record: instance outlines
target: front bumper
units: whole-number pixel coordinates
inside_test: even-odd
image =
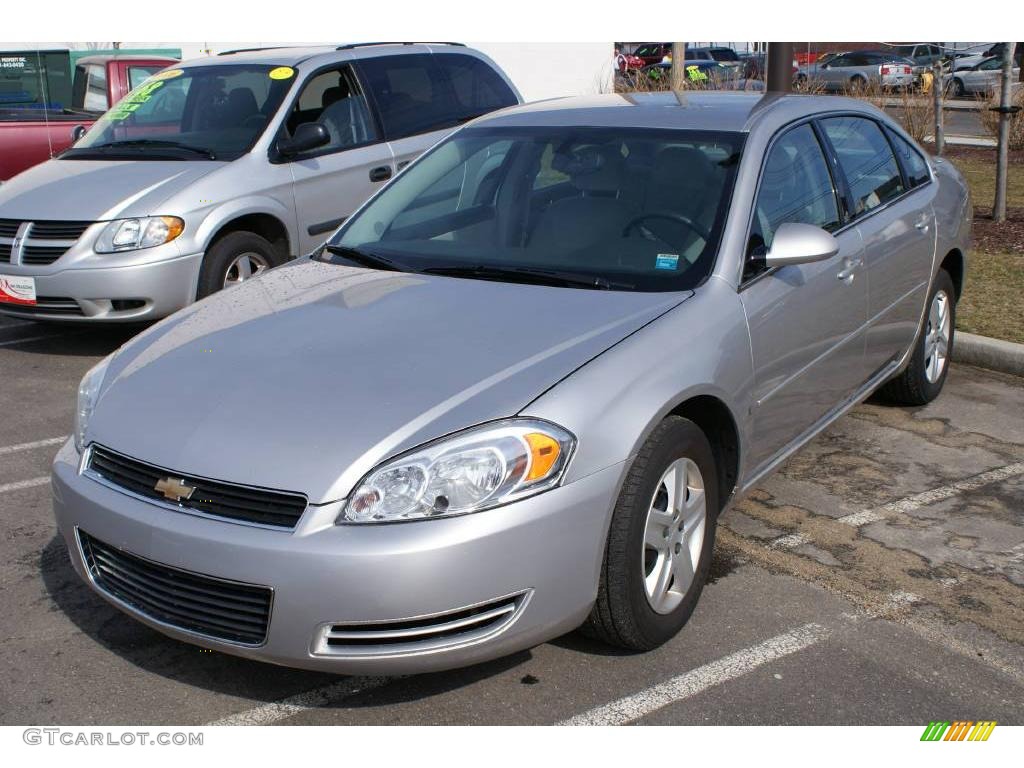
[[[456,518],[383,525],[334,526],[340,504],[309,507],[295,531],[276,531],[200,517],[144,502],[79,474],[79,454],[69,441],[55,458],[52,478],[55,516],[76,570],[100,595],[145,623],[170,636],[224,652],[282,665],[350,674],[407,674],[464,666],[513,653],[572,630],[585,619],[595,598],[608,523],[624,467],[619,464],[552,491],[500,508]],[[89,577],[76,534],[78,530],[132,555],[186,571],[274,589],[272,610],[265,642],[257,648],[216,640],[164,624],[111,598]],[[324,625],[395,621],[445,614],[512,595],[524,597],[513,619],[492,635],[424,650],[396,648],[385,654],[322,654]]]
[[[73,263],[61,268],[61,259],[50,267],[35,267],[0,264],[0,272],[34,277],[39,304],[31,307],[0,303],[0,313],[28,319],[99,323],[142,322],[162,318],[188,305],[194,299],[203,253],[199,253],[122,266],[84,267]]]

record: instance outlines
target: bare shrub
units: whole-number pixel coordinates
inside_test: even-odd
[[[934,131],[934,98],[929,94],[925,94],[908,89],[896,91],[884,89],[880,83],[874,81],[858,87],[851,85],[844,88],[843,94],[850,97],[864,100],[883,110],[887,107],[895,111],[895,115],[909,135],[917,142],[921,142]]]

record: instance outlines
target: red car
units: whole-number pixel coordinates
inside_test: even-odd
[[[69,147],[84,130],[132,89],[153,74],[175,63],[177,59],[149,56],[91,56],[78,59],[72,81],[68,83],[66,51],[7,53],[2,54],[3,67],[0,71],[0,181],[5,181],[26,169],[53,157]],[[47,83],[45,99],[39,92],[39,82]]]

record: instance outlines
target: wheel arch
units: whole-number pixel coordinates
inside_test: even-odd
[[[253,232],[272,242],[285,261],[294,256],[299,240],[294,227],[294,212],[277,200],[260,196],[254,196],[230,201],[211,210],[200,224],[194,238],[206,252],[217,240],[232,232],[241,231]]]
[[[958,248],[954,248],[947,253],[940,264],[940,268],[947,272],[950,276],[953,282],[955,290],[955,300],[958,302],[962,294],[965,275],[965,261],[963,253]]]
[[[291,242],[287,228],[280,219],[270,213],[249,213],[234,217],[222,223],[213,233],[208,242],[207,249],[227,235],[236,232],[250,232],[258,235],[269,241],[285,262],[291,255]]]
[[[719,511],[723,510],[737,487],[739,481],[741,442],[737,423],[728,405],[718,397],[708,394],[699,394],[687,398],[671,409],[668,415],[680,416],[694,422],[704,433],[711,445],[717,464],[719,495]]]

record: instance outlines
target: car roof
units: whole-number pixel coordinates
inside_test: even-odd
[[[884,114],[864,101],[837,96],[751,92],[707,91],[685,91],[680,93],[664,92],[609,94],[552,99],[507,108],[475,120],[473,126],[513,127],[520,126],[561,126],[680,129],[746,132],[762,127],[772,131],[788,123],[818,112],[853,111],[878,116]]]
[[[142,61],[172,64],[178,63],[178,59],[172,57],[159,55],[139,54],[123,53],[121,54],[99,54],[81,57],[76,60],[75,64],[104,64],[109,61],[122,60]]]
[[[478,52],[459,43],[434,43],[391,42],[385,43],[358,43],[297,47],[277,47],[242,49],[222,52],[214,56],[205,56],[181,62],[181,67],[244,64],[256,64],[272,66],[297,66],[304,63],[309,63],[314,66],[352,59],[397,54],[428,53],[444,50],[452,50],[478,56]]]

